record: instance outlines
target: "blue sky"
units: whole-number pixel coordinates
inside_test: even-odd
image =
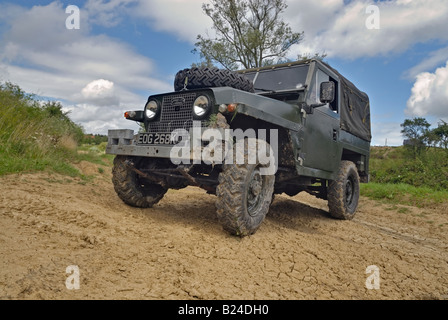
[[[201,10],[201,4],[207,0],[154,0],[12,1],[0,1],[0,81],[12,81],[27,91],[49,99],[60,99],[74,121],[84,126],[86,132],[106,134],[108,129],[137,127],[122,117],[123,111],[143,108],[149,94],[172,91],[174,76],[177,71],[199,61],[199,56],[191,53],[197,34],[213,33],[211,21]],[[327,0],[321,1],[287,0],[288,7],[282,16],[295,32],[304,31],[305,39],[291,50],[288,58],[293,59],[302,53],[326,52],[328,62],[369,95],[371,102],[373,145],[401,145],[403,138],[400,133],[400,124],[407,118],[424,117],[435,127],[440,119],[448,121],[448,4],[446,0],[393,0],[385,1],[357,0]],[[68,5],[76,5],[80,10],[80,29],[68,30],[65,23],[70,14],[65,12]],[[377,23],[378,29],[367,28],[365,20]],[[370,5],[378,7],[378,14],[373,17]]]

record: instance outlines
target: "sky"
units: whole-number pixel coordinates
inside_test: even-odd
[[[202,4],[209,0],[112,0],[58,1],[0,0],[0,82],[10,81],[43,99],[61,101],[72,120],[82,125],[86,133],[107,134],[108,129],[128,128],[136,130],[138,126],[122,117],[125,110],[142,110],[149,95],[173,91],[174,75],[180,70],[200,61],[199,55],[192,52],[198,34],[213,34],[212,21],[202,12]],[[371,108],[372,145],[399,146],[403,141],[400,124],[415,117],[425,117],[435,128],[440,120],[448,121],[448,0],[393,0],[383,1],[361,0],[286,0],[287,8],[281,17],[296,32],[304,32],[304,39],[289,51],[287,58],[294,60],[300,54],[325,53],[327,62],[369,95]],[[75,19],[76,13],[71,6],[79,8],[79,20]]]

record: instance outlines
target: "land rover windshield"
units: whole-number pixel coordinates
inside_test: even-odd
[[[255,92],[258,93],[268,91],[277,91],[294,90],[303,89],[305,84],[309,66],[307,65],[299,65],[292,67],[283,67],[272,69],[256,70],[245,73],[245,76],[252,80],[254,84]]]

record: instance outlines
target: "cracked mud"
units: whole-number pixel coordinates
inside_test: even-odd
[[[361,197],[358,213],[352,221],[340,221],[329,218],[327,202],[302,193],[295,197],[277,196],[266,219],[255,235],[241,239],[228,235],[222,228],[215,215],[215,197],[200,189],[191,187],[178,191],[171,190],[153,209],[138,209],[127,206],[116,196],[110,178],[110,170],[106,168],[103,174],[97,173],[92,181],[86,182],[47,173],[12,175],[0,178],[0,299],[288,299],[448,299],[448,204],[427,208],[384,204]],[[80,273],[80,290],[68,290],[66,286],[66,267],[72,265],[78,266]],[[368,289],[366,267],[376,265],[379,271],[380,289]]]

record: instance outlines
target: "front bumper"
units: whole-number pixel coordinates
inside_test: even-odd
[[[173,146],[169,145],[153,145],[155,146],[137,145],[136,142],[136,137],[133,130],[127,129],[120,129],[116,130],[108,130],[108,144],[106,148],[106,153],[116,155],[123,155],[145,157],[170,158],[170,154]]]
[[[133,130],[128,129],[108,130],[108,144],[105,150],[107,154],[143,157],[163,158],[170,159],[174,163],[178,163],[183,160],[193,160],[195,164],[203,161],[206,163],[219,163],[225,156],[226,152],[223,148],[221,155],[206,157],[211,153],[206,151],[207,148],[212,148],[212,144],[209,138],[202,133],[208,128],[197,128],[190,131],[189,142],[187,148],[181,144],[175,145],[137,145],[138,135],[135,135]],[[220,132],[212,138],[217,140],[213,144],[225,146],[220,142],[224,142],[222,138],[227,137],[223,129],[214,129]],[[212,149],[216,151],[217,147]]]

